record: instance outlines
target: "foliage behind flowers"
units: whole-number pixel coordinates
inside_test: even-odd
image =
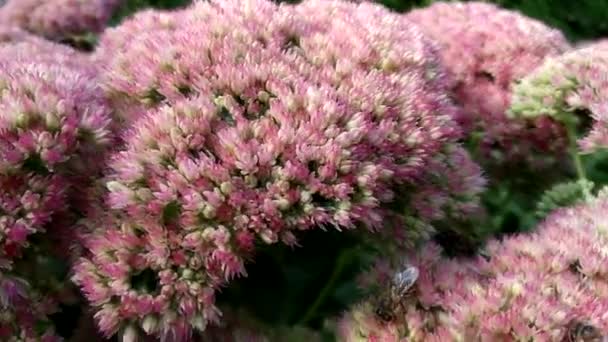
[[[0,11],[0,341],[112,340],[135,341],[415,341],[522,340],[543,341],[608,340],[605,231],[608,176],[605,42],[568,43],[564,33],[524,15],[485,3],[415,3],[428,6],[401,15],[369,1],[313,0],[285,3],[262,0],[164,1],[10,1]],[[405,8],[398,0],[389,6]]]

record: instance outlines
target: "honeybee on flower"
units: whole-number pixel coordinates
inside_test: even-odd
[[[391,279],[389,284],[382,291],[377,299],[374,311],[375,315],[383,322],[390,322],[395,320],[395,318],[404,312],[407,305],[408,301],[414,297],[416,290],[415,284],[419,276],[419,271],[417,267],[409,266],[403,270],[395,274]]]
[[[562,342],[599,342],[608,341],[608,336],[604,336],[596,327],[585,322],[580,321],[576,320],[571,320],[566,329]]]

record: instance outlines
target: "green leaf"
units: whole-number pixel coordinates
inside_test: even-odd
[[[540,219],[544,218],[551,212],[560,207],[566,207],[585,201],[585,194],[591,192],[595,186],[591,181],[583,180],[570,182],[562,183],[556,185],[544,193],[537,205],[536,212],[536,216]]]

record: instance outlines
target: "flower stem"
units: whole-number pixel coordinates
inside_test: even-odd
[[[567,132],[570,148],[570,154],[573,160],[579,182],[587,182],[588,180],[586,174],[576,142],[576,132],[575,124],[567,124]],[[589,200],[592,196],[588,188],[583,186],[584,195],[585,199]]]
[[[341,252],[336,262],[335,266],[329,279],[311,306],[307,310],[300,320],[299,319],[299,324],[304,325],[314,318],[316,313],[319,308],[330,294],[334,288],[336,283],[339,279],[350,258],[353,253],[353,249],[347,249]]]

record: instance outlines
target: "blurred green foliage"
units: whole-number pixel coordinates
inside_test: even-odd
[[[507,8],[516,9],[527,15],[538,19],[549,25],[559,29],[573,41],[581,40],[596,39],[601,37],[608,36],[608,21],[605,20],[608,16],[608,1],[604,0],[578,0],[574,1],[568,0],[496,0],[495,2]]]
[[[583,178],[582,180],[560,183],[554,186],[543,194],[540,200],[537,204],[536,214],[538,218],[543,218],[545,217],[557,208],[574,205],[583,201],[586,199],[587,194],[591,194],[594,187],[593,183]]]

